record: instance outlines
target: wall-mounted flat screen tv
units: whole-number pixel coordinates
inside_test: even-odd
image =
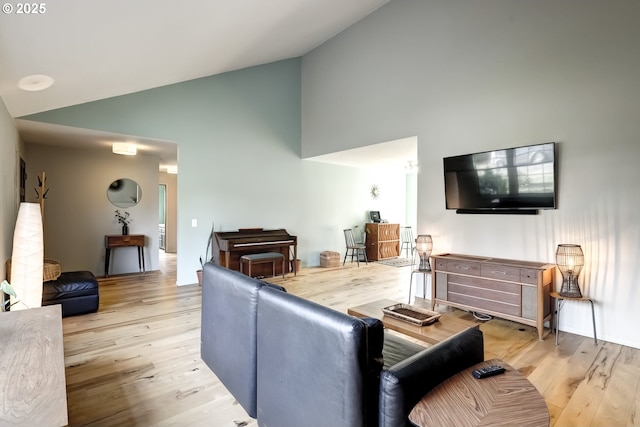
[[[537,209],[556,209],[556,163],[555,142],[546,143],[443,158],[444,166],[446,209],[456,209],[459,213],[537,213]]]

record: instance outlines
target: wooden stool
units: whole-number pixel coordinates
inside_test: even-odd
[[[242,255],[240,258],[240,272],[243,273],[243,266],[245,262],[248,263],[248,271],[247,275],[251,277],[252,264],[272,263],[273,271],[273,276],[275,276],[275,270],[276,262],[281,261],[282,265],[282,275],[284,280],[285,274],[285,258],[282,253],[270,252],[262,253]]]

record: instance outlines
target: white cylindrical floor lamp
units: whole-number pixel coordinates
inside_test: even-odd
[[[44,252],[43,243],[43,230],[41,210],[39,203],[21,203],[19,210],[14,233],[13,248],[11,262],[10,282],[16,293],[16,297],[11,297],[12,310],[40,307],[42,303],[43,269]],[[14,304],[19,300],[23,304]]]

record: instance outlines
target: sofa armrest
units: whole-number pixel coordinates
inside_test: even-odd
[[[412,409],[423,396],[445,380],[463,370],[484,360],[483,334],[478,328],[471,328],[455,335],[396,364],[388,369],[381,371],[379,403],[379,427],[403,427],[411,425],[408,419],[408,415]]]

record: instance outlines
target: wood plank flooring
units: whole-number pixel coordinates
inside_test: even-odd
[[[256,427],[257,423],[247,415],[201,360],[199,350],[201,288],[196,285],[177,287],[175,283],[175,256],[161,254],[161,271],[100,279],[100,310],[95,313],[63,319],[69,422],[71,426],[184,426]],[[552,426],[640,426],[640,350],[601,341],[594,347],[592,338],[560,333],[560,345],[556,347],[553,335],[547,335],[544,341],[539,341],[534,328],[494,318],[480,326],[485,335],[485,358],[501,358],[527,376],[543,395],[550,411]],[[398,268],[371,263],[358,267],[354,263],[338,268],[304,268],[296,277],[274,278],[272,282],[282,284],[292,293],[344,312],[350,307],[385,297],[406,302],[411,268]],[[453,309],[455,315],[471,319],[471,314]]]

